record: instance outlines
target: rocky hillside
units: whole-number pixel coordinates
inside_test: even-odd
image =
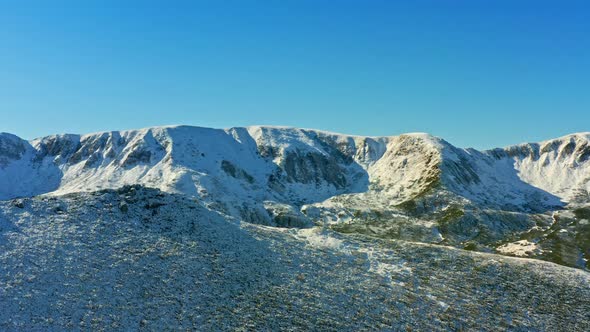
[[[22,199],[17,202],[0,201],[0,331],[125,331],[136,330],[159,331],[174,328],[193,331],[434,331],[465,330],[588,331],[590,327],[590,276],[588,272],[544,262],[470,252],[449,247],[344,235],[321,229],[288,229],[233,222],[190,197],[137,186],[127,186],[120,189]]]
[[[590,134],[575,134],[548,141],[485,151],[458,148],[441,139],[425,134],[411,134],[389,137],[363,137],[342,135],[313,130],[277,127],[257,127],[220,129],[178,126],[82,135],[57,135],[26,141],[9,134],[0,134],[0,198],[5,200],[47,194],[52,195],[120,188],[125,185],[138,184],[198,199],[206,208],[231,218],[258,224],[286,227],[308,227],[322,225],[343,232],[364,233],[374,236],[449,245],[462,248],[546,259],[573,266],[587,267],[590,256],[585,213],[590,200]]]

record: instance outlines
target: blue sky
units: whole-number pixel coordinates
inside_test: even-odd
[[[557,137],[571,132],[590,131],[590,5],[582,1],[422,1],[249,1],[0,1],[0,131],[10,132],[27,139],[54,133],[81,133],[172,124],[224,127],[264,124],[315,128],[358,135],[389,135],[420,131],[443,137],[455,145],[485,148]]]

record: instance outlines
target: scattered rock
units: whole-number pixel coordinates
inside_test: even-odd
[[[119,208],[123,213],[127,213],[129,209],[128,204],[124,201],[122,201],[121,203],[120,201]]]
[[[25,203],[23,199],[16,199],[18,200],[14,200],[13,205],[18,208],[23,209],[25,207]]]
[[[67,211],[66,210],[65,208],[61,206],[58,206],[53,209],[53,211],[54,213],[59,214],[63,214]]]

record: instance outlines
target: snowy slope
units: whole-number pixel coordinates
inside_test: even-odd
[[[590,198],[590,146],[590,133],[578,133],[543,142],[518,145],[502,149],[497,149],[484,152],[498,159],[498,163],[508,163],[517,170],[520,178],[524,182],[530,184],[551,193],[568,201],[575,201],[588,202]]]
[[[0,199],[5,199],[23,196],[30,196],[53,191],[59,188],[62,175],[58,167],[51,162],[47,160],[38,159],[38,151],[28,142],[10,134],[4,133],[0,133]]]
[[[396,331],[418,330],[423,331],[478,330],[587,331],[590,327],[590,273],[545,262],[469,252],[447,247],[342,235],[317,229],[289,230],[233,222],[187,197],[134,186],[119,190],[24,199],[19,207],[7,201],[0,204],[0,331],[74,331],[79,330],[122,331],[139,330],[158,331],[171,329],[205,331],[361,331],[365,330]]]

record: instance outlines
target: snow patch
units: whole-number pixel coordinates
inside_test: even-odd
[[[525,257],[531,255],[529,254],[535,251],[540,250],[539,246],[535,243],[531,242],[527,240],[522,240],[511,243],[505,244],[495,249],[502,254],[512,255],[521,257]]]

